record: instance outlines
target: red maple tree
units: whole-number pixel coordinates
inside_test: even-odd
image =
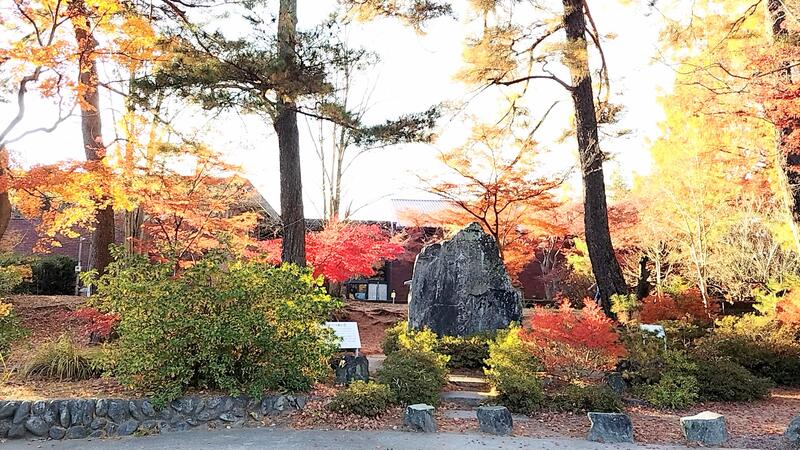
[[[357,276],[369,277],[375,274],[376,265],[385,260],[394,260],[405,252],[403,244],[390,236],[377,225],[339,222],[330,222],[320,231],[306,234],[306,253],[307,263],[313,268],[315,276],[324,276],[329,282],[342,282]],[[259,249],[268,261],[276,264],[280,263],[282,239],[259,242]]]

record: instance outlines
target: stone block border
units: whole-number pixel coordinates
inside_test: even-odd
[[[34,439],[39,438],[62,439],[80,439],[90,437],[125,436],[137,433],[148,434],[173,431],[183,431],[197,427],[217,428],[226,426],[241,427],[249,420],[259,420],[264,417],[305,408],[306,396],[272,395],[255,400],[244,396],[186,397],[172,401],[162,409],[156,409],[150,401],[145,399],[83,399],[27,401],[0,401],[0,439]]]

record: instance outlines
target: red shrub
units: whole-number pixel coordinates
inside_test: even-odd
[[[556,311],[537,308],[530,322],[531,329],[522,332],[522,339],[534,344],[534,351],[549,371],[572,378],[595,375],[613,367],[619,358],[625,355],[625,348],[620,342],[618,333],[612,320],[605,315],[598,305],[589,299],[584,299],[584,309],[574,311],[567,301],[562,301]]]
[[[110,313],[103,313],[95,308],[88,307],[77,310],[68,314],[70,318],[78,320],[82,326],[82,333],[87,337],[91,336],[103,340],[108,339],[114,328],[119,323],[119,315]]]

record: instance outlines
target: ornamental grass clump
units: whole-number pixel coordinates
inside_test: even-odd
[[[56,381],[77,381],[99,377],[101,373],[92,359],[92,352],[78,348],[68,334],[63,334],[55,341],[47,344],[36,352],[32,358],[22,366],[21,373],[25,378],[39,378]]]

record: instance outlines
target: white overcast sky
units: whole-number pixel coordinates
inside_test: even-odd
[[[433,20],[423,36],[398,22],[386,19],[350,26],[350,41],[355,46],[362,46],[379,54],[381,61],[355,89],[373,89],[367,120],[378,122],[405,113],[424,110],[434,104],[447,101],[464,101],[474,89],[454,81],[453,76],[462,66],[461,52],[468,28],[461,18]],[[634,172],[647,172],[649,165],[649,141],[656,136],[662,113],[657,97],[672,85],[672,70],[658,63],[653,63],[661,23],[660,16],[639,3],[648,3],[642,0],[622,7],[617,1],[595,2],[593,13],[601,33],[615,33],[617,38],[606,43],[605,48],[612,80],[613,101],[625,106],[620,127],[631,129],[633,133],[623,138],[605,139],[601,147],[615,158],[606,165],[608,172],[619,170],[627,176]],[[437,149],[445,149],[461,143],[468,129],[460,117],[443,123],[440,140],[432,145],[403,145],[376,151],[362,157],[350,168],[345,181],[345,201],[361,208],[355,218],[390,219],[389,198],[428,198],[416,176],[439,173],[443,169],[436,160]],[[279,210],[279,189],[277,140],[270,124],[255,118],[230,114],[210,122],[202,113],[192,112],[195,116],[182,118],[188,125],[208,129],[207,141],[244,169],[244,173],[273,205]],[[562,100],[538,139],[547,152],[547,164],[557,168],[574,165],[577,160],[574,139],[558,145],[552,142],[570,125],[571,105],[569,95],[555,83],[542,81],[526,94],[535,107],[547,107],[555,100]],[[72,118],[53,133],[32,135],[14,144],[11,149],[26,166],[71,158],[82,159],[83,153],[78,118]],[[305,119],[301,117],[300,124],[306,216],[319,217],[322,213],[319,168]],[[335,0],[299,0],[300,28],[307,28],[323,20],[336,6]],[[40,126],[56,114],[51,102],[32,99],[26,119],[18,131]],[[497,117],[490,107],[496,93],[490,90],[472,103],[469,112],[489,120]],[[114,126],[109,105],[119,103],[106,95],[103,100],[106,127]],[[15,111],[10,104],[0,104],[0,117],[8,117]]]

